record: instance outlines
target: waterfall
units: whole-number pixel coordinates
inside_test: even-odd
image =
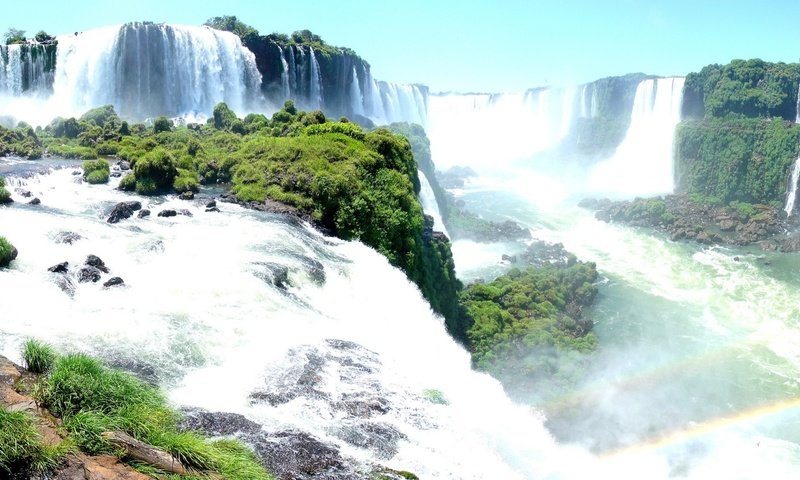
[[[134,119],[142,119],[155,116],[210,115],[215,104],[223,101],[240,114],[253,109],[260,96],[261,76],[257,69],[254,55],[243,46],[238,36],[206,27],[141,23],[91,29],[78,35],[59,36],[55,56],[54,78],[48,78],[46,45],[9,46],[1,58],[8,58],[0,84],[0,96],[8,92],[0,104],[3,109],[19,119],[39,124],[46,123],[55,116],[78,116],[92,108],[107,104],[112,104],[121,116]],[[34,105],[14,104],[24,89],[40,92],[41,101]],[[52,82],[52,94],[48,89]]]
[[[291,97],[291,91],[289,79],[289,64],[286,59],[283,48],[278,46],[280,53],[280,58],[282,67],[281,80],[282,92],[284,97],[283,100],[285,101]]]
[[[680,119],[680,111],[684,80],[683,76],[669,78],[647,79],[640,82],[636,89],[629,127],[624,139],[610,159],[597,165],[590,175],[588,189],[595,193],[607,195],[633,196],[671,193],[674,187],[673,168],[673,141],[675,128]]]
[[[315,53],[313,48],[309,48],[310,52],[310,64],[311,68],[310,73],[310,82],[309,86],[310,98],[313,103],[317,109],[321,109],[323,106],[321,82],[321,78],[318,63],[316,59]]]
[[[404,122],[415,123],[427,128],[428,122],[428,92],[427,87],[415,84],[399,84],[375,80],[367,71],[367,77],[363,84],[363,91],[362,95],[364,106],[364,114],[380,125],[395,122]]]
[[[352,78],[351,78],[349,95],[350,95],[352,113],[358,115],[364,115],[364,100],[355,65],[352,70]]]
[[[430,183],[426,175],[420,170],[418,170],[418,175],[420,182],[420,187],[419,199],[425,213],[431,216],[434,220],[434,230],[442,232],[449,237],[449,235],[447,231],[440,212],[436,198]]]
[[[580,103],[579,107],[580,111],[579,116],[582,118],[594,118],[597,114],[597,94],[596,89],[592,83],[588,83],[581,86]]]
[[[430,96],[428,116],[432,153],[438,167],[445,169],[455,165],[481,166],[493,168],[528,159],[537,153],[556,147],[568,134],[579,109],[579,96],[575,88],[539,88],[516,94],[440,94]]]
[[[786,217],[791,216],[794,210],[796,198],[797,185],[800,178],[800,157],[798,157],[794,164],[791,175],[790,180],[789,190],[786,205],[784,210],[788,216]]]

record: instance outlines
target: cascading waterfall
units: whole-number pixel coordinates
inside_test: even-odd
[[[25,167],[41,168],[38,163],[0,164],[0,169],[12,182],[33,192],[43,201],[40,208],[0,208],[3,232],[22,252],[10,269],[0,270],[0,292],[36,292],[35,303],[26,294],[3,297],[3,328],[0,334],[0,353],[19,360],[18,348],[24,338],[34,335],[60,348],[90,352],[116,364],[147,365],[159,377],[175,404],[243,414],[271,431],[297,429],[340,447],[343,453],[361,462],[414,471],[422,478],[585,478],[590,473],[620,477],[629,465],[618,460],[608,463],[577,448],[559,446],[553,441],[536,413],[509,401],[496,381],[471,369],[468,354],[450,338],[417,289],[380,254],[358,243],[327,239],[299,224],[229,204],[220,204],[221,213],[204,213],[203,202],[191,204],[172,197],[152,198],[124,194],[111,185],[95,186],[75,182],[70,168],[33,176],[19,171]],[[108,290],[97,284],[75,282],[72,297],[60,289],[47,267],[65,260],[78,266],[88,254],[98,255],[127,286]],[[193,217],[131,219],[113,226],[104,221],[104,215],[115,202],[136,199],[151,209],[188,208]],[[293,400],[274,403],[254,401],[253,393],[287,391],[303,369],[311,369],[319,380],[311,392],[300,389]],[[378,402],[389,407],[365,419],[341,409],[344,401]],[[269,265],[287,266],[290,285],[286,291],[269,283]],[[73,244],[57,243],[60,231],[80,232],[82,238]],[[448,404],[437,404],[425,399],[426,389],[439,390]],[[368,432],[395,432],[388,439]],[[358,434],[371,439],[366,445]]]
[[[353,114],[364,116],[364,99],[362,93],[356,68],[355,65],[352,69],[352,76],[350,84],[350,91],[351,107]]]
[[[159,115],[178,116],[208,116],[217,102],[224,101],[234,110],[243,114],[256,108],[260,92],[261,76],[256,67],[254,54],[243,47],[237,35],[204,27],[141,23],[99,28],[74,35],[59,36],[55,58],[54,78],[50,81],[45,73],[42,54],[22,63],[30,66],[26,84],[41,91],[50,82],[53,89],[35,103],[20,104],[20,77],[16,72],[12,78],[7,73],[19,71],[15,62],[19,55],[6,55],[13,67],[6,66],[6,84],[13,82],[10,95],[0,99],[3,109],[17,118],[35,124],[43,124],[58,116],[77,116],[94,107],[110,104],[125,118],[142,119]],[[9,46],[8,52],[17,52],[17,46]]]
[[[48,92],[52,86],[53,77],[52,70],[52,60],[47,57],[52,46],[36,43],[5,45],[0,46],[0,97],[17,96],[25,94],[42,95]]]
[[[291,97],[291,90],[289,78],[289,64],[284,53],[284,49],[279,46],[278,47],[280,51],[280,56],[281,64],[283,69],[281,73],[281,80],[282,92],[285,100]]]
[[[310,97],[314,105],[320,110],[323,106],[323,102],[320,71],[318,63],[315,54],[314,49],[310,48],[309,58],[310,56],[310,68],[309,87]]]
[[[790,180],[789,189],[787,197],[787,201],[784,210],[786,213],[787,217],[791,216],[794,211],[798,181],[800,181],[800,156],[795,162],[791,173]]]
[[[540,88],[520,94],[472,94],[468,95],[450,94],[432,95],[429,100],[429,125],[428,132],[431,139],[432,154],[438,167],[445,169],[457,165],[467,165],[477,168],[496,168],[529,158],[533,155],[554,147],[568,134],[579,108],[579,95],[575,88]]]
[[[419,199],[425,213],[431,216],[434,220],[434,230],[439,231],[449,236],[443,221],[436,198],[430,183],[426,175],[420,170],[418,170],[418,175],[420,182],[421,189],[420,187]]]
[[[684,80],[682,76],[669,78],[647,79],[640,82],[636,90],[629,128],[624,139],[610,159],[597,165],[590,175],[588,187],[589,191],[599,194],[625,197],[671,193],[674,187],[673,168],[673,151],[672,146],[675,129],[679,122]]]
[[[798,157],[793,166],[789,179],[789,185],[786,204],[784,210],[788,218],[791,216],[794,210],[795,206],[797,187],[798,181],[800,181],[800,157]],[[798,86],[798,97],[796,107],[796,115],[795,124],[800,123],[800,86]]]

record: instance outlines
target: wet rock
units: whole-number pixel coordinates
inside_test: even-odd
[[[88,283],[90,282],[95,283],[99,281],[101,277],[101,272],[96,267],[90,266],[84,266],[79,270],[78,275],[78,283]]]
[[[576,257],[567,251],[561,243],[551,243],[540,240],[535,240],[522,253],[512,257],[505,255],[503,260],[510,259],[509,261],[524,266],[532,266],[538,268],[550,267],[565,268],[572,265],[577,261]]]
[[[87,256],[85,263],[86,265],[94,267],[100,271],[104,273],[109,273],[109,269],[108,269],[103,261],[98,257],[91,254]]]
[[[215,207],[205,208],[205,212],[220,212],[219,208]]]
[[[375,396],[368,396],[358,393],[349,393],[343,395],[341,400],[335,403],[336,408],[345,412],[351,417],[364,419],[385,414],[389,412],[391,408],[389,401],[383,398]]]
[[[188,216],[188,217],[192,217],[194,215],[187,209],[180,209],[178,212],[179,215]]]
[[[5,255],[0,255],[0,268],[4,268],[9,266],[11,262],[17,258],[18,252],[17,248],[10,244],[11,250]]]
[[[14,189],[14,191],[21,196],[25,198],[29,198],[33,196],[33,194],[29,191],[19,187]]]
[[[151,212],[149,209],[142,209],[137,213],[138,218],[144,218],[150,216]]]
[[[48,268],[48,271],[53,273],[64,274],[68,273],[68,269],[69,263],[66,261],[55,265]]]
[[[287,266],[286,266],[271,262],[265,262],[261,263],[257,263],[261,268],[255,272],[255,275],[267,283],[283,290],[286,290],[290,284],[288,276],[289,270]]]
[[[74,297],[76,286],[73,280],[69,276],[65,275],[59,275],[54,278],[54,282],[59,288],[61,290],[70,297]]]
[[[141,209],[141,203],[137,201],[129,201],[127,202],[121,202],[116,205],[111,212],[107,220],[108,223],[117,223],[120,221],[131,217],[134,212]]]
[[[27,203],[30,205],[39,205],[41,204],[41,200],[37,197],[34,198]]]
[[[107,288],[111,287],[124,285],[124,282],[122,278],[118,277],[113,277],[107,281],[102,285]]]
[[[210,412],[202,409],[188,408],[182,410],[183,418],[178,427],[183,431],[197,431],[205,434],[209,436],[230,436],[240,434],[254,435],[260,433],[262,429],[261,425],[248,419],[242,415],[233,413],[215,412]]]
[[[391,459],[397,452],[397,444],[399,440],[408,438],[394,427],[384,422],[349,422],[333,432],[336,437],[354,446],[366,449],[370,451],[379,458],[384,459]]]
[[[171,209],[166,209],[161,211],[160,211],[157,216],[160,217],[173,217],[177,216],[177,212],[175,210]]]
[[[82,171],[78,170],[73,170],[71,173],[71,175],[75,176],[82,175]]]
[[[217,207],[217,203],[215,200],[211,200],[204,206],[207,208],[213,208]]]
[[[74,232],[64,231],[65,232],[60,232],[56,234],[55,238],[55,242],[61,244],[72,244],[84,238],[81,235]]]
[[[109,176],[114,178],[118,178],[122,176],[122,173],[118,171],[114,171],[110,173]]]
[[[131,169],[130,163],[127,161],[122,160],[117,163],[117,166],[118,164],[120,170],[125,171],[127,171]]]
[[[336,446],[324,443],[312,436],[304,432],[294,431],[282,431],[277,433],[246,437],[242,438],[254,447],[256,454],[270,472],[280,479],[307,480],[337,480],[344,479],[359,480],[368,478],[365,474],[361,474],[354,468],[353,461],[345,458]]]
[[[186,192],[182,192],[179,196],[180,199],[185,200],[193,200],[194,198],[194,193],[191,191],[184,191]]]

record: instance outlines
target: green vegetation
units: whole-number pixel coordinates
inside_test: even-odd
[[[17,252],[14,246],[4,237],[0,236],[0,268],[6,267],[16,258]]]
[[[108,182],[109,178],[110,168],[107,161],[101,159],[97,160],[88,160],[83,163],[83,177],[89,184],[103,184]]]
[[[174,125],[172,120],[165,116],[159,116],[154,120],[153,125],[153,129],[154,133],[167,132],[171,131]]]
[[[427,389],[422,392],[423,398],[432,403],[442,405],[448,405],[449,403],[445,396],[440,390],[432,389]]]
[[[50,371],[58,357],[54,349],[49,345],[34,339],[29,339],[24,343],[22,354],[24,365],[30,372],[37,374],[44,374]]]
[[[786,188],[786,181],[792,164],[799,154],[800,127],[780,119],[773,120],[736,118],[719,119],[715,118],[702,121],[685,121],[678,125],[675,145],[677,184],[678,188],[696,196],[698,200],[705,198],[724,204],[734,201],[753,203],[782,203]]]
[[[6,45],[22,43],[26,42],[25,32],[26,31],[14,28],[9,28],[6,32],[4,36],[4,42]]]
[[[66,443],[56,447],[45,445],[31,415],[24,412],[12,412],[0,407],[0,477],[14,479],[27,479],[33,475],[46,473],[55,469],[69,449]]]
[[[726,65],[713,64],[705,67],[699,72],[687,74],[684,91],[684,116],[696,118],[748,117],[779,118],[794,121],[796,113],[798,83],[800,82],[800,64],[771,63],[758,59],[734,60]]]
[[[149,466],[137,465],[142,471],[166,478],[204,478],[216,474],[231,480],[254,480],[271,478],[258,464],[250,450],[236,440],[222,440],[210,441],[193,432],[180,432],[178,428],[179,414],[170,408],[161,393],[128,374],[105,367],[98,361],[83,354],[70,354],[56,359],[49,373],[42,377],[34,390],[39,402],[63,420],[63,428],[79,448],[86,453],[120,455],[101,434],[106,431],[122,431],[139,440],[164,450],[197,472],[185,477],[169,476]]]
[[[8,203],[12,201],[11,198],[11,194],[5,187],[5,178],[0,175],[0,204]]]
[[[577,262],[565,268],[550,267],[541,269],[531,268],[524,270],[514,269],[490,283],[470,285],[460,294],[469,326],[467,332],[471,347],[474,365],[510,385],[529,390],[539,381],[546,378],[567,382],[573,380],[585,358],[581,355],[594,351],[598,338],[591,332],[592,321],[582,318],[582,309],[593,301],[597,291],[594,285],[598,275],[594,264]]]
[[[10,129],[0,126],[0,156],[15,156],[24,157],[30,159],[40,159],[43,153],[42,143],[33,129],[29,126],[22,124],[17,128]]]

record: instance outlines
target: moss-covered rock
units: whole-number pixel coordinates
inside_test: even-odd
[[[17,257],[18,253],[17,249],[6,239],[0,235],[0,268],[8,267],[13,260]]]
[[[91,184],[103,184],[108,182],[110,170],[109,163],[105,160],[99,159],[94,161],[90,160],[83,162],[83,176],[84,180]]]

